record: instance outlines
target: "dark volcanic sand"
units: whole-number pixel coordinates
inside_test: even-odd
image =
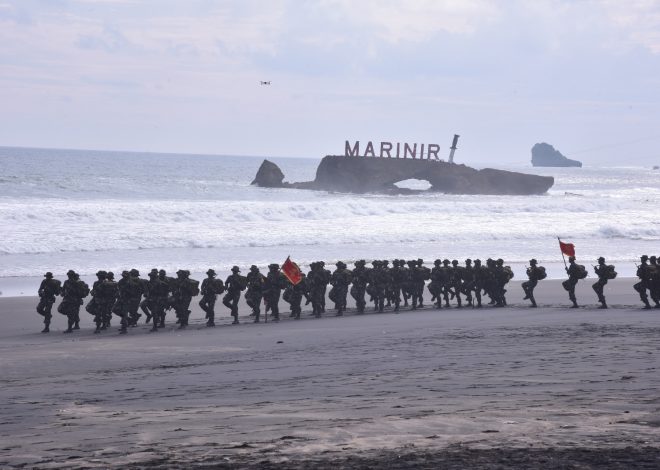
[[[660,468],[660,310],[641,310],[630,279],[618,279],[607,287],[612,310],[597,310],[589,283],[581,283],[577,298],[588,307],[568,310],[566,294],[556,281],[544,281],[538,291],[539,309],[527,309],[518,283],[511,283],[508,308],[453,309],[373,313],[316,319],[290,320],[286,312],[281,323],[252,325],[243,309],[242,325],[230,326],[226,309],[218,305],[218,328],[204,328],[202,314],[196,304],[189,330],[177,331],[170,313],[166,329],[152,334],[144,323],[119,337],[114,328],[100,335],[92,335],[91,316],[82,310],[82,330],[70,335],[61,334],[65,319],[55,313],[52,334],[41,334],[35,298],[0,298],[0,468],[307,468],[311,469],[366,468],[580,468]]]

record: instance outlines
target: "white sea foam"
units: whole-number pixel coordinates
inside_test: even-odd
[[[256,188],[248,185],[261,160],[233,157],[165,156],[0,149],[0,227],[0,276],[37,275],[47,270],[74,268],[84,273],[123,262],[140,267],[175,266],[201,270],[211,265],[227,265],[277,261],[288,254],[302,263],[316,260],[407,257],[502,257],[513,262],[523,262],[531,257],[557,261],[556,235],[577,244],[579,257],[607,256],[612,260],[631,261],[643,252],[660,253],[660,175],[640,168],[525,169],[529,172],[554,175],[557,182],[548,195],[527,197],[505,196],[461,196],[430,194],[408,196],[350,195],[297,190]],[[278,161],[291,180],[312,179],[317,161],[287,159]],[[64,176],[52,168],[69,168]]]

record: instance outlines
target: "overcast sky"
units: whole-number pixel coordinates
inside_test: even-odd
[[[533,143],[547,141],[565,154],[591,164],[660,164],[660,1],[648,0],[502,0],[261,0],[0,0],[0,145],[247,155],[316,157],[343,152],[345,140],[438,143],[444,156],[455,132],[461,135],[456,160],[477,164],[528,163]],[[272,86],[261,86],[259,80],[271,80]]]

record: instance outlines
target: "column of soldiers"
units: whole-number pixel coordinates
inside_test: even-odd
[[[234,324],[238,324],[238,305],[242,291],[246,290],[245,299],[255,323],[260,322],[262,302],[266,316],[270,312],[272,321],[280,321],[279,298],[290,304],[291,318],[300,319],[303,297],[312,307],[312,315],[318,318],[325,312],[326,291],[330,285],[328,296],[333,303],[336,315],[341,316],[346,311],[348,294],[354,299],[357,313],[363,314],[371,302],[374,311],[381,312],[388,306],[398,313],[402,304],[413,310],[424,307],[424,296],[427,285],[434,308],[461,307],[483,308],[483,295],[489,298],[488,304],[498,308],[506,306],[507,285],[515,275],[502,259],[489,259],[484,264],[479,260],[466,259],[463,266],[456,260],[435,260],[432,270],[426,267],[423,260],[393,260],[391,268],[388,260],[374,260],[368,268],[365,260],[357,260],[352,271],[340,260],[332,273],[322,261],[311,263],[309,272],[295,285],[282,273],[278,264],[270,264],[265,275],[253,264],[247,276],[241,276],[239,266],[234,266],[225,281],[217,279],[214,269],[209,269],[202,283],[190,277],[190,271],[178,270],[176,278],[168,277],[164,270],[151,269],[148,280],[140,278],[139,270],[122,271],[120,281],[115,281],[113,272],[98,271],[92,289],[71,269],[64,284],[53,278],[53,273],[47,272],[38,290],[40,301],[36,310],[44,319],[44,333],[49,332],[52,307],[58,295],[63,297],[57,311],[67,317],[67,334],[79,328],[79,310],[88,294],[93,298],[84,309],[93,316],[97,334],[110,327],[113,313],[119,318],[119,332],[123,334],[136,325],[144,312],[146,324],[152,323],[152,332],[164,327],[167,311],[174,310],[179,328],[188,326],[192,298],[201,294],[200,307],[205,313],[208,327],[215,327],[215,306],[218,295],[224,294],[222,302],[230,311]],[[640,282],[633,285],[646,309],[652,308],[649,298],[660,309],[660,268],[657,257],[643,255],[637,272]],[[609,280],[616,278],[616,269],[601,256],[593,267],[598,280],[592,286],[603,309],[608,308],[604,291]],[[574,290],[579,281],[587,277],[587,269],[570,256],[566,268],[568,278],[562,283],[574,308],[579,308]],[[538,283],[547,277],[546,270],[532,258],[526,271],[527,279],[521,286],[532,307],[537,307],[534,290]]]

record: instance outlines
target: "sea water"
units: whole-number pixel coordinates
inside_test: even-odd
[[[529,165],[505,169],[554,176],[555,184],[546,195],[524,196],[449,195],[433,193],[394,196],[341,194],[321,191],[262,188],[250,185],[264,157],[220,156],[11,148],[0,146],[0,278],[41,276],[48,270],[61,277],[69,268],[88,276],[100,269],[118,271],[134,267],[143,272],[155,267],[173,271],[182,268],[201,273],[210,267],[223,272],[237,264],[245,271],[253,264],[263,267],[272,262],[282,263],[288,256],[303,266],[316,260],[352,262],[357,259],[422,258],[429,266],[435,259],[502,258],[524,274],[523,265],[532,257],[552,267],[550,275],[563,276],[562,260],[556,237],[575,244],[579,262],[590,266],[600,255],[616,265],[620,274],[633,275],[640,254],[660,254],[660,171],[637,167],[597,168],[533,168]],[[288,181],[313,180],[320,159],[270,158],[281,167]]]

